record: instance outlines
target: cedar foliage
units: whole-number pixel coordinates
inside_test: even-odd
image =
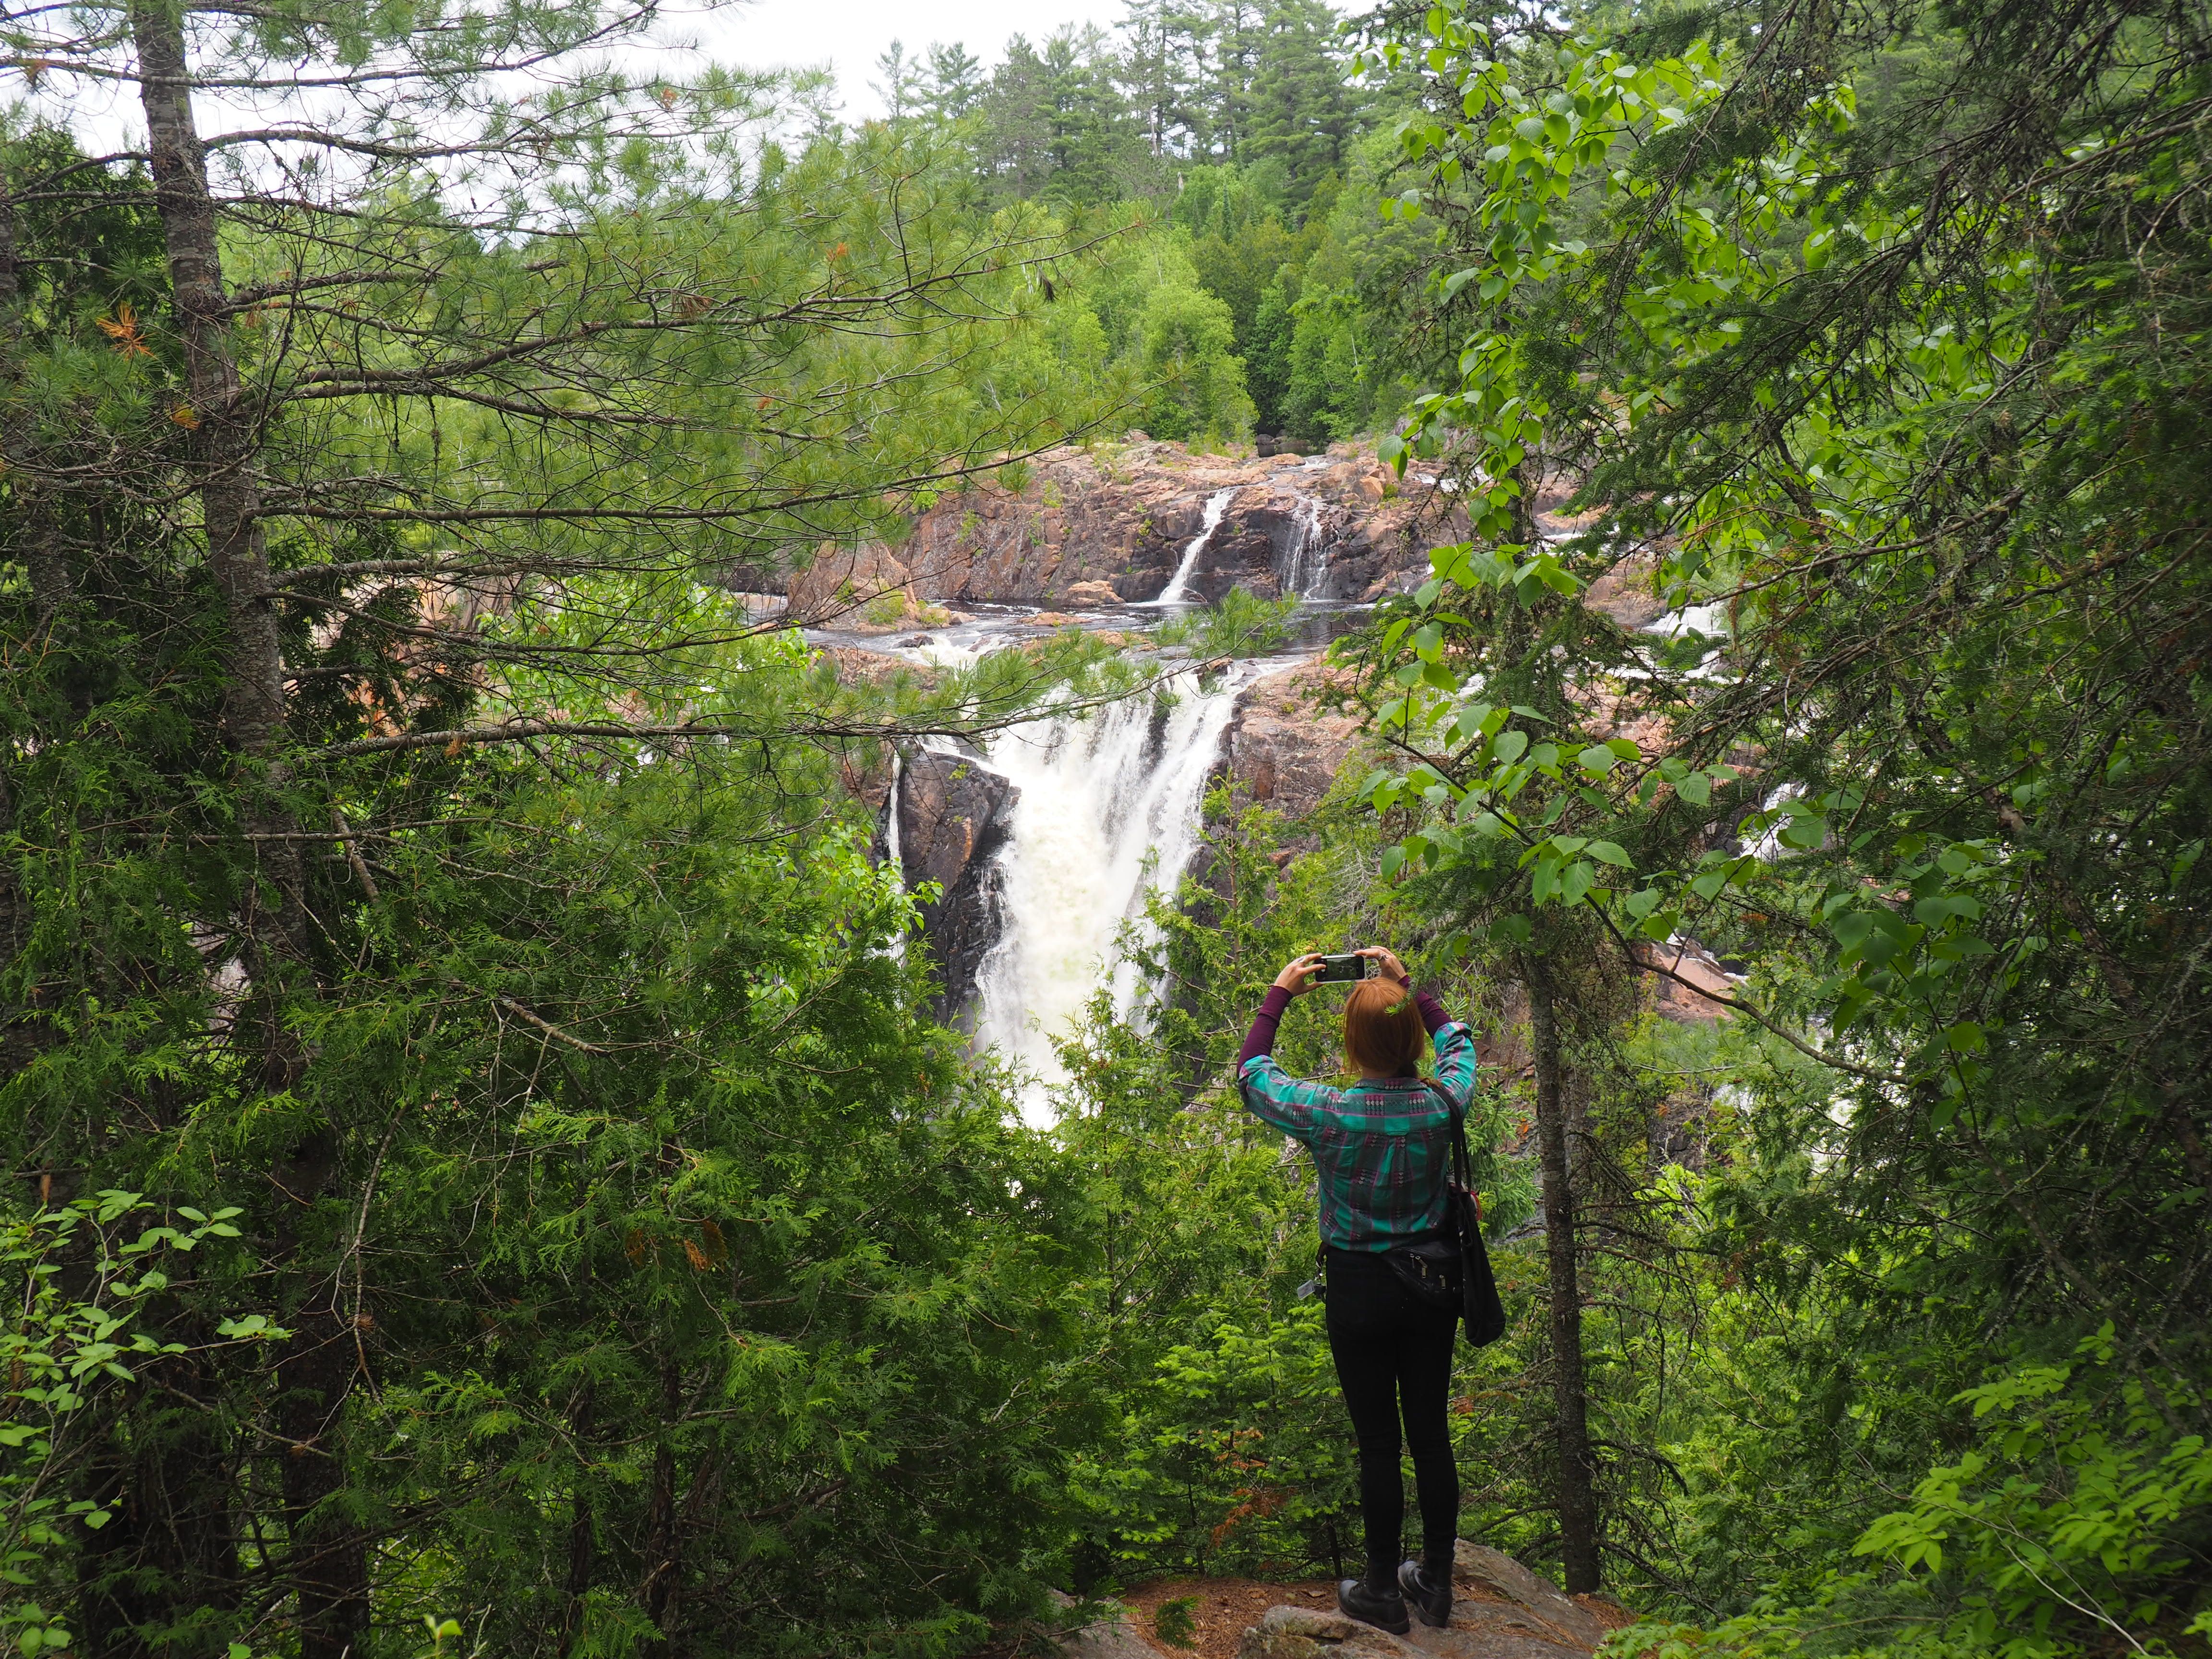
[[[2045,1655],[2202,1648],[2212,1527],[2204,1382],[2205,231],[2207,19],[2190,3],[1382,11],[1359,79],[1319,7],[1133,7],[1122,29],[1015,43],[989,73],[957,45],[884,64],[886,123],[788,137],[813,88],[732,74],[634,82],[588,57],[623,14],[587,4],[368,16],[294,0],[243,18],[143,1],[0,25],[31,79],[106,71],[143,104],[148,152],[102,157],[52,126],[10,125],[0,149],[0,1125],[8,1146],[0,1628],[25,1653],[329,1656],[440,1652],[953,1654],[1042,1634],[1048,1585],[1085,1594],[1160,1568],[1305,1572],[1358,1555],[1350,1463],[1312,1303],[1305,1177],[1222,1086],[1249,1004],[1288,955],[1387,936],[1492,1035],[1538,1025],[1535,1088],[1496,1078],[1481,1099],[1484,1191],[1514,1331],[1460,1364],[1464,1528],[1648,1613],[1629,1650]],[[1340,653],[1386,764],[1293,831],[1217,800],[1206,870],[1130,940],[1140,1006],[1091,1009],[1052,1134],[1016,1127],[1003,1079],[928,1018],[931,974],[851,792],[894,742],[987,732],[1062,687],[1108,696],[1131,681],[1070,647],[922,684],[850,685],[722,586],[777,575],[1068,435],[1135,422],[1201,442],[1383,434],[1384,453],[1454,471],[1474,532]],[[1726,1025],[1684,1032],[1638,1018],[1636,978],[1680,933],[1746,969]],[[1596,581],[1646,591],[1674,625],[1640,632],[1583,602]],[[1325,1012],[1304,1006],[1281,1039],[1301,1070],[1335,1065]],[[237,82],[284,106],[276,125],[200,130]],[[1533,507],[1573,498],[1579,534],[1540,540]]]

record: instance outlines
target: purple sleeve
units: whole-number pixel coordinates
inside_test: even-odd
[[[1426,1030],[1432,1038],[1439,1028],[1449,1022],[1449,1016],[1436,998],[1426,991],[1416,990],[1414,994],[1417,1006]]]
[[[1281,1017],[1291,1000],[1290,994],[1279,986],[1270,988],[1250,1027],[1237,1059],[1237,1066],[1240,1072],[1244,1064],[1259,1056],[1270,1054]]]

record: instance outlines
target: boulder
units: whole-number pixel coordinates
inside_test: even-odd
[[[921,751],[904,761],[891,810],[896,811],[902,878],[909,890],[924,883],[940,884],[941,896],[920,907],[921,932],[941,974],[937,1016],[948,1024],[967,1024],[982,962],[1002,930],[1002,880],[996,856],[1008,833],[1008,820],[1020,792],[1011,781],[966,756]]]
[[[823,544],[804,568],[792,572],[787,579],[787,617],[793,623],[803,626],[846,626],[864,622],[889,627],[912,626],[905,618],[915,607],[916,596],[909,591],[910,573],[907,565],[885,548],[870,544],[856,547]]]
[[[1085,580],[1071,584],[1058,597],[1058,603],[1071,609],[1086,609],[1113,606],[1121,603],[1121,598],[1110,583],[1101,580]]]
[[[1606,1623],[1521,1563],[1495,1549],[1463,1540],[1455,1548],[1454,1589],[1471,1588],[1493,1594],[1538,1614],[1555,1628],[1586,1647],[1595,1648],[1608,1634]]]

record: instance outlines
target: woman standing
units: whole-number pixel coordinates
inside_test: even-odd
[[[1317,1165],[1328,1338],[1357,1442],[1367,1562],[1364,1577],[1339,1583],[1340,1607],[1348,1615],[1398,1634],[1410,1629],[1407,1603],[1432,1627],[1449,1623],[1459,1493],[1445,1412],[1457,1311],[1418,1299],[1391,1264],[1389,1252],[1443,1235],[1454,1121],[1465,1113],[1475,1080],[1474,1042],[1468,1026],[1449,1019],[1432,995],[1413,990],[1401,961],[1384,947],[1360,951],[1380,964],[1380,976],[1353,983],[1343,1012],[1345,1054],[1361,1080],[1346,1091],[1288,1076],[1270,1054],[1281,1016],[1291,999],[1306,992],[1322,957],[1305,955],[1284,966],[1254,1021],[1239,1059],[1240,1086],[1248,1110],[1307,1146]],[[1401,1425],[1413,1459],[1424,1540],[1420,1560],[1400,1559],[1405,1498],[1400,1472]],[[1425,1085],[1417,1073],[1421,1050],[1433,1042],[1437,1086]]]

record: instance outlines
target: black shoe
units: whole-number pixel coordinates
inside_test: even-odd
[[[1341,1579],[1338,1585],[1339,1607],[1345,1614],[1355,1620],[1370,1624],[1391,1633],[1403,1635],[1410,1630],[1411,1624],[1403,1599],[1395,1589],[1376,1591],[1362,1579]]]
[[[1397,1578],[1405,1600],[1427,1626],[1442,1629],[1449,1625],[1453,1598],[1452,1585],[1448,1576],[1434,1583],[1419,1561],[1409,1559],[1401,1564]]]

